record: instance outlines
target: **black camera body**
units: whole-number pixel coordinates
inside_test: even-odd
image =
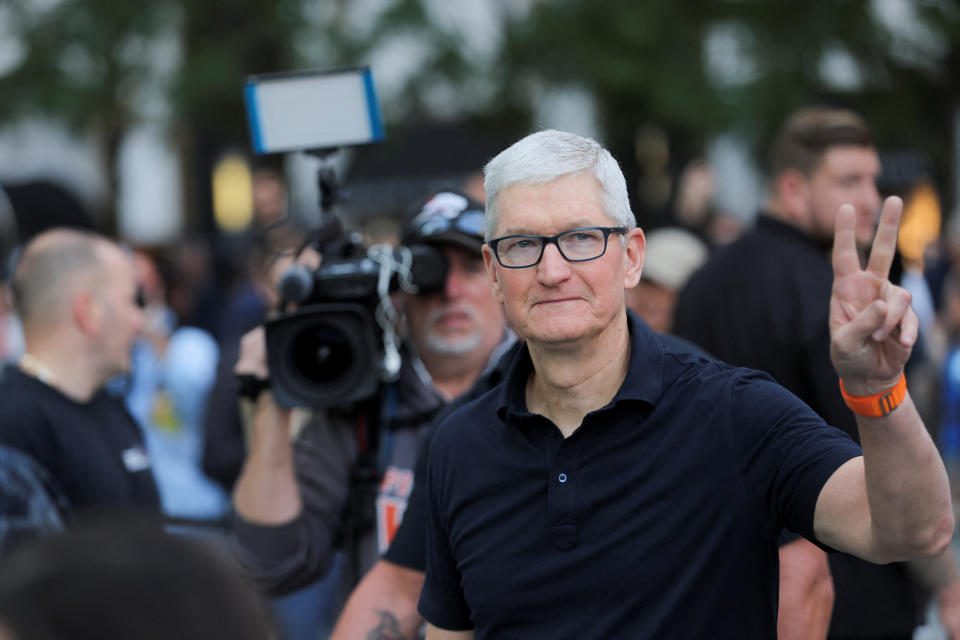
[[[282,276],[278,286],[283,301],[297,303],[297,310],[281,312],[266,323],[267,356],[273,395],[279,406],[334,407],[349,406],[373,396],[381,382],[392,379],[400,371],[395,325],[397,314],[388,295],[400,289],[413,293],[424,294],[442,289],[446,278],[447,264],[443,253],[434,246],[419,244],[408,247],[375,246],[365,251],[358,245],[351,245],[343,256],[324,257],[322,265],[314,271],[295,265]]]

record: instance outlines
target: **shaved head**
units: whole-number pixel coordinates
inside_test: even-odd
[[[120,251],[119,247],[110,241],[94,233],[69,229],[55,229],[38,235],[27,244],[18,262],[11,282],[15,308],[25,326],[37,326],[56,322],[68,310],[70,296],[80,285],[95,288],[96,283],[106,276],[103,260],[104,253],[113,249]]]

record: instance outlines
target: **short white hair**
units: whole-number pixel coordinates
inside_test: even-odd
[[[547,183],[568,175],[581,174],[592,175],[602,188],[605,212],[617,225],[631,229],[637,226],[635,217],[630,207],[625,178],[616,160],[604,147],[592,139],[570,133],[553,130],[543,130],[524,137],[500,153],[486,164],[484,171],[484,185],[486,197],[486,241],[491,239],[499,220],[498,199],[501,192],[509,187],[519,184],[531,185]]]

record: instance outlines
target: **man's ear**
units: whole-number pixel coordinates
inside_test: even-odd
[[[642,270],[646,244],[644,232],[638,227],[628,231],[625,235],[625,239],[624,254],[626,262],[626,266],[624,278],[624,289],[632,289],[639,283]]]
[[[786,169],[777,176],[775,182],[775,188],[776,196],[783,214],[795,224],[804,225],[808,216],[810,191],[807,176],[797,169]]]
[[[72,295],[70,303],[70,311],[74,324],[85,334],[94,334],[100,331],[103,320],[103,310],[100,303],[92,293],[88,291],[79,291]]]
[[[484,244],[482,247],[482,253],[487,274],[492,294],[495,300],[502,304],[503,300],[502,290],[495,264],[496,259],[489,245]]]

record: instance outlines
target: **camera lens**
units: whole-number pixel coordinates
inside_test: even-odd
[[[304,328],[292,341],[290,352],[292,356],[294,369],[301,377],[322,384],[327,384],[344,377],[349,369],[354,356],[351,339],[337,327],[329,325],[321,325]]]
[[[371,312],[360,305],[349,303],[324,303],[304,306],[296,311],[270,320],[266,326],[267,356],[273,394],[279,405],[289,407],[298,406],[321,407],[343,406],[371,397],[378,387],[380,359]]]

